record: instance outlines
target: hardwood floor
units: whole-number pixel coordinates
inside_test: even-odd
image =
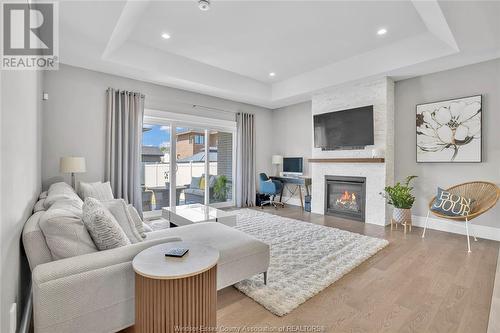
[[[389,245],[345,276],[312,298],[284,317],[277,317],[255,302],[232,287],[219,291],[217,319],[219,327],[268,327],[278,329],[284,326],[294,325],[301,326],[308,325],[321,326],[324,332],[461,332],[474,333],[487,331],[499,246],[498,242],[480,239],[471,243],[472,253],[467,254],[465,236],[431,230],[427,231],[425,240],[421,238],[422,229],[414,227],[412,232],[404,235],[402,229],[390,231],[390,227],[383,227],[304,212],[294,206],[281,209],[265,208],[266,212],[309,222],[342,229],[389,240]]]

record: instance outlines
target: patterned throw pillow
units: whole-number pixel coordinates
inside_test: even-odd
[[[83,205],[83,209],[82,219],[95,244],[99,250],[107,250],[131,244],[125,233],[109,210],[98,200],[91,197],[87,197]]]
[[[461,196],[451,193],[441,188],[438,188],[436,198],[433,205],[432,204],[431,210],[449,216],[466,216],[471,213],[473,200],[469,198],[465,198]]]

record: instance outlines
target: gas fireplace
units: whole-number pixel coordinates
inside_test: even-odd
[[[329,176],[325,176],[325,214],[332,215],[364,222],[365,220],[365,203],[366,187],[365,189],[366,177],[360,177]]]

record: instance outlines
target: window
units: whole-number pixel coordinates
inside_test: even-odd
[[[159,211],[163,207],[171,206],[171,200],[177,206],[198,203],[220,207],[234,205],[234,194],[233,177],[235,165],[234,161],[235,155],[233,142],[236,130],[236,122],[210,119],[196,116],[189,116],[161,111],[145,110],[143,137],[143,149],[142,158],[143,162],[142,185],[143,211]],[[175,154],[172,160],[171,153]]]
[[[143,211],[159,210],[161,207],[168,206],[168,197],[169,195],[166,184],[169,182],[170,162],[170,126],[155,124],[145,124],[143,127],[142,142],[143,142],[141,155],[142,169],[141,176],[142,204]]]
[[[196,135],[195,134],[194,139],[195,144],[203,144],[205,143],[204,136],[202,135]]]

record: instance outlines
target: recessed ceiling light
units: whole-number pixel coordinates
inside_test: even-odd
[[[377,35],[385,35],[387,33],[387,29],[383,28],[382,28],[377,31]]]
[[[277,73],[271,72],[269,74],[270,77],[274,77],[276,74]]]
[[[163,39],[169,39],[172,37],[167,33],[162,33],[161,36]]]
[[[204,11],[208,11],[210,8],[210,1],[208,0],[199,0],[198,2],[198,6],[200,10]]]

